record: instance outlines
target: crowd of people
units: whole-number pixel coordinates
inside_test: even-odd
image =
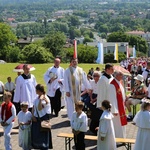
[[[133,120],[139,129],[134,150],[148,150],[150,145],[148,143],[139,145],[139,141],[145,143],[146,139],[150,139],[150,134],[146,133],[146,137],[140,139],[140,135],[144,136],[144,132],[149,132],[150,126],[149,127],[150,112],[149,114],[150,106],[150,78],[149,74],[150,70],[150,62],[145,58],[123,60],[120,65],[131,73],[131,76],[125,78],[131,81],[131,92],[126,95],[124,83],[124,74],[122,71],[114,70],[114,66],[111,64],[106,64],[102,72],[98,66],[96,69],[91,68],[87,74],[85,72],[82,68],[78,67],[78,58],[71,58],[70,65],[66,70],[60,66],[61,62],[61,58],[55,58],[54,63],[44,74],[43,78],[47,87],[47,92],[45,92],[44,86],[40,84],[37,84],[35,76],[30,73],[30,68],[28,64],[23,65],[23,73],[17,76],[15,83],[11,82],[11,77],[6,78],[8,81],[5,85],[0,81],[0,92],[3,96],[4,102],[1,106],[0,122],[4,129],[5,145],[5,150],[11,150],[12,148],[10,140],[11,138],[10,134],[13,127],[16,114],[18,118],[19,130],[19,145],[23,150],[38,149],[44,150],[53,149],[51,129],[43,130],[40,122],[49,120],[53,117],[58,117],[61,109],[66,106],[68,118],[70,120],[70,124],[74,137],[75,146],[76,150],[85,150],[84,136],[88,128],[88,116],[91,119],[89,129],[96,135],[98,135],[97,148],[99,150],[114,150],[118,149],[114,138],[126,138],[126,126],[128,122]],[[131,110],[131,105],[136,105],[141,103],[141,111],[134,117]],[[128,116],[126,113],[126,108],[128,111]]]

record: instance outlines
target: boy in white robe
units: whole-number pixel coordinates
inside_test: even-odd
[[[150,148],[150,141],[149,143],[150,139],[150,100],[146,99],[144,99],[142,104],[141,109],[136,115],[133,120],[133,121],[138,128],[138,130],[136,138],[136,142],[134,146],[134,150],[149,150]]]
[[[22,103],[21,104],[21,110],[18,114],[18,118],[19,130],[19,146],[22,147],[23,150],[30,150],[31,148],[31,123],[32,115],[30,111],[28,111],[28,103],[24,102]]]
[[[74,135],[74,139],[76,150],[85,150],[85,145],[84,140],[85,132],[87,132],[88,121],[87,116],[82,110],[84,106],[83,102],[82,101],[78,101],[77,103],[76,101],[75,107],[75,111],[72,115],[71,124],[72,131]]]
[[[110,113],[111,106],[110,102],[106,100],[105,99],[102,103],[103,114],[102,115],[100,119],[99,128],[95,128],[98,129],[98,135],[97,146],[97,150],[116,150],[117,148],[116,149],[115,135],[114,128],[112,120],[113,116],[111,112]]]

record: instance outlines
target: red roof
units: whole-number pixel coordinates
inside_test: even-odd
[[[15,21],[15,18],[9,18],[6,20],[11,21]]]

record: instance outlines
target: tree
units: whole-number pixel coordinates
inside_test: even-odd
[[[110,34],[107,39],[107,42],[128,42],[129,40],[129,36],[123,32],[114,32]]]
[[[108,42],[129,42],[129,46],[130,45],[133,47],[135,45],[136,50],[142,52],[146,54],[148,49],[148,45],[145,39],[139,36],[129,35],[126,34],[122,32],[115,32],[111,34],[110,34],[107,39]]]
[[[75,37],[80,37],[81,35],[81,31],[77,29],[74,27],[70,27],[69,32],[70,39],[75,39]]]
[[[86,36],[83,41],[84,44],[88,42],[92,42],[93,40],[87,36]]]
[[[49,49],[49,52],[51,52],[55,58],[58,54],[59,56],[59,54],[63,47],[66,41],[66,35],[65,37],[64,33],[58,32],[52,32],[48,34],[43,40],[43,45],[44,47]]]
[[[6,57],[6,61],[9,62],[18,62],[20,59],[20,51],[19,47],[15,46],[10,46],[8,50],[8,53]]]
[[[89,46],[83,45],[84,44],[79,44],[78,47],[78,59],[80,63],[94,63],[97,57],[97,48]],[[69,61],[68,58],[71,58],[73,55],[73,49],[75,48],[71,47],[73,48],[66,48],[62,51],[65,53],[65,56],[63,55],[64,56],[63,60]]]
[[[52,62],[53,58],[53,55],[49,52],[43,47],[36,44],[31,44],[26,46],[25,46],[21,53],[24,61],[28,62],[29,63],[43,63]]]
[[[77,16],[72,16],[74,15],[70,16],[69,20],[72,27],[73,26],[79,26],[81,24]]]
[[[14,43],[16,43],[17,39],[16,37],[12,32],[10,26],[9,26],[4,23],[0,23],[0,59],[6,60],[7,58],[7,54],[8,56],[9,51]]]
[[[106,33],[101,33],[100,36],[102,39],[106,39],[107,36]]]
[[[109,30],[107,25],[106,24],[102,24],[104,25],[99,26],[99,32],[103,32],[108,33]]]

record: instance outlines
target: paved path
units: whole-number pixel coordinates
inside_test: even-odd
[[[65,109],[60,111],[59,117],[55,117],[51,119],[52,127],[52,134],[53,146],[53,150],[65,150],[65,140],[62,138],[57,137],[57,134],[62,132],[71,133],[70,123],[69,122],[66,114],[66,110]],[[127,134],[127,138],[134,138],[136,137],[137,127],[133,125],[130,123],[128,123],[126,132]],[[16,135],[12,135],[12,137],[11,141],[13,150],[21,150],[21,149],[18,145],[18,134],[14,134]],[[86,150],[96,150],[96,141],[85,141],[86,143]],[[3,136],[1,137],[0,138],[0,150],[4,150],[4,140]],[[125,147],[121,147],[116,150],[126,150]],[[15,123],[15,126],[17,126],[17,120]],[[72,142],[72,147],[74,144],[72,140]],[[132,147],[133,149],[133,146]]]

